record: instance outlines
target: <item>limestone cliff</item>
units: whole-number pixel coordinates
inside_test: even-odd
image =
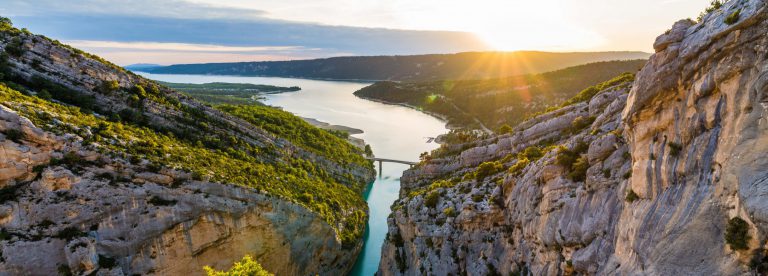
[[[521,272],[535,275],[584,274],[611,275],[731,275],[766,272],[765,235],[767,229],[768,132],[766,128],[768,81],[768,10],[763,0],[729,1],[698,23],[686,20],[675,23],[672,29],[655,40],[655,53],[633,82],[606,87],[592,98],[537,117],[518,126],[513,133],[461,145],[450,145],[433,153],[430,160],[405,173],[400,198],[394,205],[379,271],[380,275],[463,275],[493,275]]]

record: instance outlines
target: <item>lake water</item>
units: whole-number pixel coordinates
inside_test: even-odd
[[[360,129],[365,132],[352,136],[364,139],[372,148],[376,157],[409,161],[417,161],[420,153],[434,149],[440,146],[434,143],[426,143],[429,137],[435,137],[446,132],[445,123],[436,118],[406,107],[384,104],[358,98],[352,93],[370,83],[313,80],[286,78],[198,75],[172,75],[140,73],[144,77],[161,81],[183,83],[196,83],[221,82],[263,84],[281,86],[300,86],[302,91],[268,95],[265,100],[266,104],[280,107],[299,116],[317,119],[324,122]],[[383,163],[383,171],[369,189],[365,196],[370,209],[370,215],[364,246],[351,275],[373,275],[378,267],[383,242],[387,232],[387,218],[390,213],[390,205],[397,199],[400,185],[399,179],[407,165]]]

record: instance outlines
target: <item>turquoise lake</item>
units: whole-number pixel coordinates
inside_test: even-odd
[[[439,147],[434,143],[427,143],[428,139],[447,132],[444,122],[436,118],[406,107],[384,104],[359,98],[353,95],[355,91],[371,83],[364,82],[329,81],[286,78],[203,75],[174,75],[139,73],[144,77],[161,81],[183,83],[198,83],[221,82],[263,84],[281,86],[300,86],[302,91],[267,95],[264,102],[269,105],[280,107],[301,117],[313,118],[327,123],[346,126],[363,130],[362,134],[352,135],[366,141],[372,148],[376,157],[409,161],[418,161],[419,154]],[[387,232],[387,218],[390,213],[390,206],[397,199],[400,186],[399,178],[409,166],[393,163],[383,163],[383,170],[369,188],[365,196],[370,209],[370,216],[364,245],[351,275],[373,275],[377,270],[381,253],[381,247]]]

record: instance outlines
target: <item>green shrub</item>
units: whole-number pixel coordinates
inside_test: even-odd
[[[618,85],[627,84],[631,84],[635,77],[633,73],[626,72],[612,79],[602,83],[586,88],[573,97],[562,104],[561,107],[568,106],[577,103],[591,100],[597,93],[607,88]]]
[[[443,210],[443,214],[444,214],[449,217],[455,217],[457,215],[455,209],[452,207],[448,207]]]
[[[577,182],[584,181],[586,178],[586,173],[589,167],[588,160],[586,156],[579,156],[573,164],[570,172],[568,176],[571,180]]]
[[[593,116],[586,117],[579,116],[573,120],[570,127],[566,131],[571,134],[575,134],[580,132],[584,129],[592,125],[596,118]]]
[[[522,152],[518,154],[518,159],[527,159],[533,161],[535,161],[541,158],[544,154],[539,147],[535,146],[529,146]]]
[[[19,37],[15,37],[11,39],[11,41],[7,43],[4,49],[9,55],[16,57],[20,57],[24,53],[24,49],[22,47],[23,43],[21,39]]]
[[[718,10],[722,7],[723,3],[723,1],[717,0],[713,0],[710,2],[710,6],[706,8],[704,12],[700,13],[700,14],[697,19],[698,22],[701,22],[703,19],[703,17],[712,12]]]
[[[503,166],[500,162],[496,161],[492,161],[494,162],[484,162],[478,166],[478,167],[475,172],[475,179],[479,182],[483,181],[486,177],[497,173],[503,170],[504,168]]]
[[[569,149],[560,145],[558,150],[558,154],[555,159],[555,163],[565,168],[569,173],[568,177],[574,181],[583,181],[589,166],[587,158],[580,156],[587,151],[589,146],[585,141],[579,141],[574,145],[573,149]]]
[[[20,140],[24,138],[24,133],[21,131],[17,129],[7,129],[4,133],[6,139],[13,141],[17,143],[20,143]]]
[[[157,206],[168,206],[175,205],[177,202],[177,200],[167,200],[156,196],[152,196],[147,202],[150,204]]]
[[[505,124],[501,126],[496,130],[496,132],[499,136],[500,135],[511,133],[513,130],[513,128],[507,124]]]
[[[730,219],[726,227],[725,238],[726,241],[730,246],[732,250],[743,250],[748,248],[748,242],[750,238],[748,233],[749,227],[748,223],[744,220],[738,217],[733,217],[735,218]]]
[[[479,202],[483,201],[483,200],[485,197],[485,195],[481,194],[473,194],[471,197],[474,202]]]
[[[522,170],[530,164],[530,160],[526,159],[518,159],[518,161],[513,165],[509,168],[508,173],[514,176],[519,176],[522,172]]]
[[[109,93],[117,91],[120,87],[118,82],[114,80],[110,81],[109,81],[104,80],[101,84],[99,88],[100,92],[105,93]]]
[[[740,14],[740,8],[729,15],[725,18],[724,23],[731,25],[735,23],[739,20]]]
[[[36,96],[42,99],[49,100],[53,97],[52,96],[50,92],[45,89],[42,89],[42,90],[38,92]]]
[[[233,264],[232,268],[228,271],[217,271],[212,268],[208,266],[203,267],[207,275],[208,276],[271,276],[273,275],[263,268],[258,262],[254,260],[247,254],[243,259]]]
[[[630,203],[634,202],[635,200],[639,199],[639,197],[631,188],[627,193],[625,200]]]
[[[424,205],[430,208],[435,208],[439,200],[440,193],[437,191],[433,191],[431,192],[425,196],[424,201]]]

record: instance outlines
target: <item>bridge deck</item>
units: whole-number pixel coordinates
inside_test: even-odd
[[[397,163],[409,165],[413,166],[414,165],[418,164],[418,162],[413,162],[400,160],[381,158],[368,158],[370,157],[366,158],[366,159],[374,161],[385,162]]]

